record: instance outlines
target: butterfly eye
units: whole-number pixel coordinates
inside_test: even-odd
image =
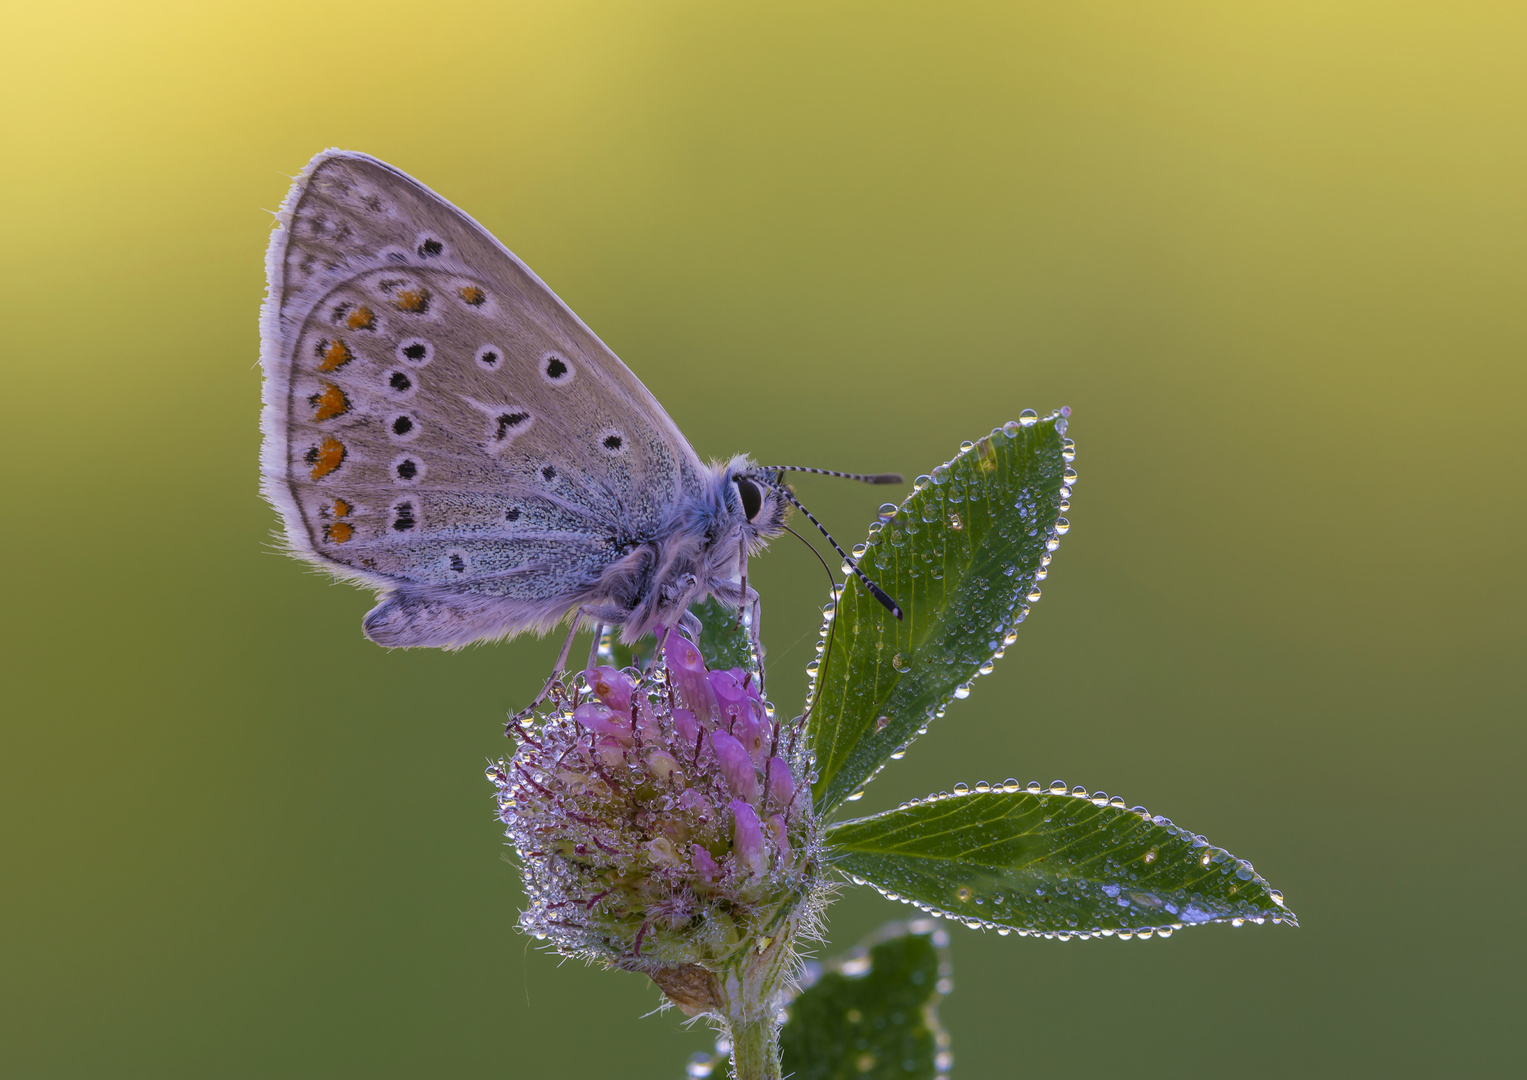
[[[760,511],[762,506],[762,494],[757,485],[747,478],[742,476],[735,476],[733,481],[737,486],[747,520],[751,523]]]

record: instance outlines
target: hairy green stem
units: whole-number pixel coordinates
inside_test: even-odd
[[[733,1080],[781,1080],[782,1074],[779,1040],[779,1027],[773,1016],[765,1016],[736,1023],[731,1029],[732,1051],[731,1060]]]

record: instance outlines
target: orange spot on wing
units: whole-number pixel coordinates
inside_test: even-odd
[[[349,516],[353,511],[353,505],[342,499],[335,499],[330,508],[330,512],[334,518],[344,518]]]
[[[394,304],[402,311],[415,314],[421,314],[427,311],[430,295],[427,289],[419,288],[420,289],[402,290],[395,296]]]
[[[486,301],[485,291],[476,286],[465,286],[458,289],[458,294],[462,301],[471,306],[480,306]]]
[[[350,330],[369,330],[374,328],[376,318],[370,308],[362,305],[350,312],[346,320],[346,324]]]
[[[339,468],[346,456],[346,448],[339,440],[331,436],[325,438],[319,446],[311,448],[304,456],[304,460],[311,466],[310,475],[313,480],[317,480],[332,473]]]
[[[337,544],[342,544],[350,540],[353,536],[355,531],[353,525],[340,521],[325,526],[324,533],[325,539]]]
[[[337,339],[321,347],[321,359],[318,367],[318,371],[327,373],[337,370],[353,359],[353,354],[344,342]]]
[[[309,397],[309,403],[315,408],[314,421],[321,422],[345,414],[350,410],[350,403],[341,389],[333,384],[325,383],[319,393]]]

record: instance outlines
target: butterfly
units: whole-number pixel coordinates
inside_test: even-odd
[[[472,218],[403,172],[365,154],[328,149],[299,174],[279,212],[267,255],[268,292],[262,312],[262,491],[280,514],[291,553],[379,592],[379,602],[363,619],[364,634],[381,645],[454,647],[549,628],[571,615],[573,626],[616,627],[631,642],[661,626],[685,625],[689,605],[710,596],[734,608],[758,603],[746,580],[748,559],[784,530],[794,497],[779,475],[793,466],[762,468],[745,455],[705,464],[646,387],[538,277]],[[897,476],[855,476],[871,482],[900,482]]]

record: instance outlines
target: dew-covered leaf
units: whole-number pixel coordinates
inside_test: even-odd
[[[889,812],[832,826],[827,832],[831,862],[842,872],[889,895],[966,922],[1029,934],[1151,936],[1198,923],[1247,920],[1298,923],[1277,892],[1243,860],[1140,808],[1127,809],[1104,794],[1067,793],[1063,785],[1023,790],[1011,783],[998,790],[936,795]]]
[[[712,597],[689,608],[691,614],[701,621],[703,629],[697,644],[710,670],[741,668],[745,671],[752,670],[751,649],[747,629],[740,624],[737,611],[728,609]],[[618,632],[606,634],[601,643],[601,662],[620,668],[644,664],[652,655],[656,647],[656,639],[649,634],[633,645],[626,645],[619,640]]]
[[[781,1055],[784,1073],[796,1080],[926,1080],[947,1074],[950,1059],[947,1036],[938,1025],[937,1004],[948,988],[947,934],[936,920],[926,919],[890,924],[848,955],[807,970],[807,985],[789,1006],[789,1019],[781,1032]]]
[[[1063,414],[1037,419],[1031,413],[967,447],[923,482],[887,521],[873,525],[860,565],[902,608],[905,618],[898,620],[851,576],[829,619],[831,640],[819,677],[809,730],[818,776],[813,789],[818,812],[825,814],[858,790],[955,698],[968,695],[970,681],[1012,641],[1012,629],[1024,618],[1047,571],[1048,557],[1068,525],[1058,516],[1075,476],[1067,466],[1073,455]]]
[[[739,612],[729,609],[713,598],[708,598],[702,602],[691,606],[690,611],[703,623],[703,629],[697,644],[710,670],[738,668],[748,671],[754,669],[748,631],[739,619]]]

